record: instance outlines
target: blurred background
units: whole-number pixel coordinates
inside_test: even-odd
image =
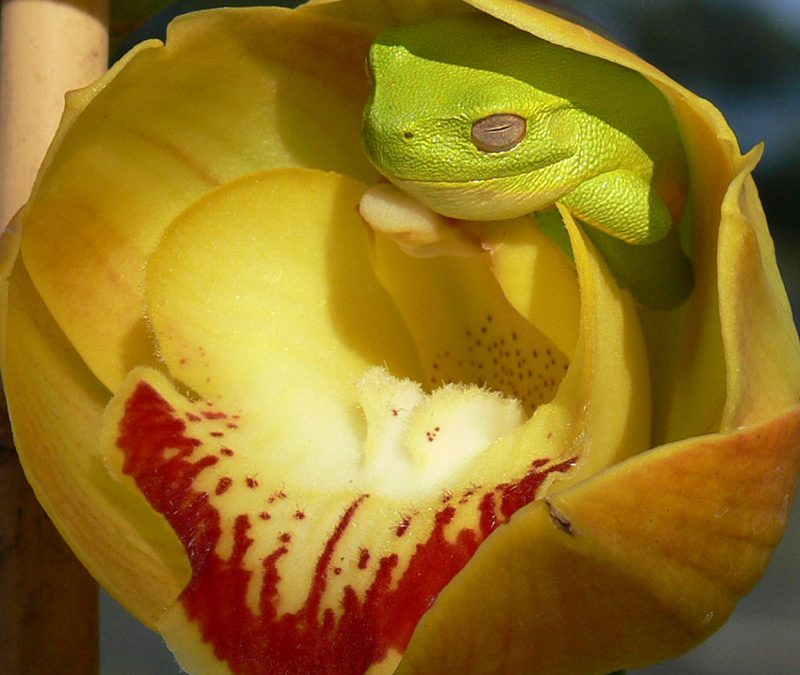
[[[745,151],[763,140],[766,146],[764,158],[755,175],[776,245],[779,262],[796,317],[800,317],[800,67],[800,0],[560,0],[561,4],[581,13],[603,28],[606,34],[627,46],[690,89],[714,102],[724,113]],[[729,623],[708,641],[680,659],[638,671],[636,675],[797,675],[800,671],[800,505],[798,501],[783,540],[766,575],[753,592],[741,602]],[[181,671],[159,637],[137,622],[104,593],[101,599],[101,675],[178,675]],[[182,0],[172,14],[202,6],[204,0]],[[226,4],[247,4],[241,0]],[[292,1],[273,4],[294,5]]]

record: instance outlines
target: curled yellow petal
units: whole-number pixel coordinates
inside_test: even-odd
[[[470,672],[478,662],[489,672],[537,672],[560,675],[609,672],[619,669],[640,667],[673,657],[697,644],[726,619],[738,598],[758,579],[785,525],[800,463],[796,440],[800,427],[800,410],[796,407],[773,421],[728,434],[688,440],[635,458],[527,510],[485,542],[468,566],[449,586],[419,624],[398,673],[427,673],[432,662],[442,674]],[[720,476],[709,487],[708,475]]]
[[[109,393],[89,372],[48,313],[22,265],[17,265],[10,279],[3,374],[16,441],[25,472],[38,497],[67,542],[100,583],[141,620],[152,626],[184,586],[188,572],[182,550],[167,524],[149,508],[140,495],[121,490],[105,470],[98,432]]]
[[[773,246],[751,173],[760,156],[760,151],[753,151],[745,157],[723,203],[719,250],[720,310],[728,371],[729,391],[722,423],[722,429],[731,429],[769,418],[784,407],[800,399],[800,346],[794,327],[791,311],[775,261]]]

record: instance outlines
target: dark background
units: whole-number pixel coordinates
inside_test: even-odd
[[[687,87],[714,102],[727,117],[745,151],[762,140],[767,144],[764,158],[756,173],[756,179],[776,244],[778,258],[796,317],[800,315],[800,172],[800,0],[561,0],[562,4],[579,11],[603,27],[609,35],[632,49]],[[641,675],[797,675],[800,671],[800,508],[796,506],[788,529],[766,575],[753,592],[741,602],[732,619],[713,638],[680,659],[637,672]],[[103,593],[101,600],[101,675],[171,675],[181,673],[159,637],[147,630]],[[177,3],[183,11],[202,5],[204,0],[190,0]]]

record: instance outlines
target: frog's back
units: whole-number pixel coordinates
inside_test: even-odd
[[[525,83],[542,92],[564,100],[583,113],[586,123],[604,127],[592,131],[616,138],[616,144],[633,142],[652,162],[654,184],[677,218],[682,210],[686,191],[686,160],[679,130],[668,101],[657,87],[640,74],[617,64],[550,43],[486,15],[479,13],[438,18],[403,34],[402,45],[419,57],[509,76]],[[586,152],[593,152],[592,143],[587,143]],[[391,30],[384,39],[391,39]]]

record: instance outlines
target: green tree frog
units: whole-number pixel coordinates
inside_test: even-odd
[[[363,142],[370,160],[394,186],[438,215],[464,220],[502,220],[544,210],[559,202],[584,225],[622,283],[644,304],[659,307],[674,306],[685,298],[691,287],[691,264],[681,248],[677,224],[686,210],[687,180],[686,159],[678,126],[666,99],[656,87],[639,74],[621,66],[547,42],[483,14],[461,14],[388,30],[379,35],[369,51],[368,68],[373,87],[363,118]],[[426,243],[440,235],[431,233]]]

